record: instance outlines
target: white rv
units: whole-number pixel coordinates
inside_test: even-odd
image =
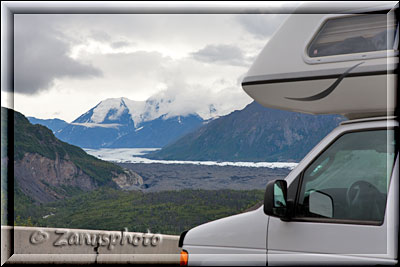
[[[181,265],[350,265],[398,265],[399,243],[399,155],[396,135],[399,125],[396,119],[396,104],[399,25],[395,14],[397,3],[365,3],[363,9],[329,14],[315,12],[304,14],[296,13],[291,15],[269,41],[248,72],[242,84],[244,91],[265,107],[315,114],[342,114],[349,119],[336,128],[315,147],[284,180],[270,181],[266,187],[264,205],[256,210],[225,218],[201,225],[181,234]]]

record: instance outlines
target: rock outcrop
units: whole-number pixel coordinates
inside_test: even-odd
[[[68,160],[62,159],[58,156],[53,160],[42,156],[36,153],[26,153],[22,159],[23,160],[14,161],[14,178],[16,181],[19,188],[25,194],[40,202],[46,202],[63,198],[69,196],[68,187],[71,187],[80,191],[89,191],[98,187],[98,183],[92,178],[86,174],[72,162]]]
[[[120,189],[125,190],[130,190],[139,189],[143,184],[143,178],[139,175],[131,170],[125,168],[124,173],[117,174],[117,176],[112,179],[119,187]]]
[[[70,160],[62,159],[58,156],[53,160],[42,156],[36,153],[26,153],[22,159],[14,162],[14,178],[18,187],[24,194],[41,203],[48,202],[69,197],[78,192],[84,192],[94,190],[100,186],[98,182],[83,171]],[[121,173],[112,172],[113,176],[112,181],[116,184],[110,186],[125,190],[138,190],[143,183],[143,178],[136,173],[130,170],[125,170]]]

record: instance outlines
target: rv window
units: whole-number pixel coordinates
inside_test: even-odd
[[[327,20],[308,47],[308,57],[320,57],[346,54],[370,52],[388,50],[398,50],[396,38],[398,38],[398,26],[394,17],[383,14],[366,14],[362,15],[349,16]]]
[[[324,218],[328,220],[336,220],[381,222],[384,216],[388,186],[393,166],[395,153],[394,130],[372,130],[363,132],[354,132],[345,134],[338,139],[313,162],[304,172],[300,194],[296,209],[296,217],[305,218]],[[317,201],[322,198],[310,197],[315,191],[323,195],[325,200],[322,204]],[[320,212],[314,212],[321,210],[321,206],[326,208]],[[329,205],[332,201],[332,212]]]

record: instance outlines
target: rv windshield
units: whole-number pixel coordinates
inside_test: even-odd
[[[316,36],[311,42],[308,49],[308,57],[318,57],[358,53],[379,51],[388,50],[398,50],[398,25],[395,20],[394,16],[388,16],[385,14],[367,14],[363,15],[355,15],[331,19],[327,20]]]

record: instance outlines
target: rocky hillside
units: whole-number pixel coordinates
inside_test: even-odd
[[[47,202],[71,196],[81,192],[90,191],[99,187],[104,186],[126,190],[138,189],[143,183],[143,179],[133,171],[124,169],[109,162],[105,162],[87,154],[80,148],[61,141],[55,137],[51,130],[41,125],[33,125],[20,113],[14,111],[14,179],[16,195],[23,194],[38,202]],[[8,112],[2,106],[2,113]]]
[[[243,161],[267,161],[298,162],[325,136],[345,118],[337,115],[311,115],[280,110],[265,108],[254,101],[245,108],[214,120],[195,131],[179,139],[175,142],[154,153],[145,156],[154,159],[183,160]]]

